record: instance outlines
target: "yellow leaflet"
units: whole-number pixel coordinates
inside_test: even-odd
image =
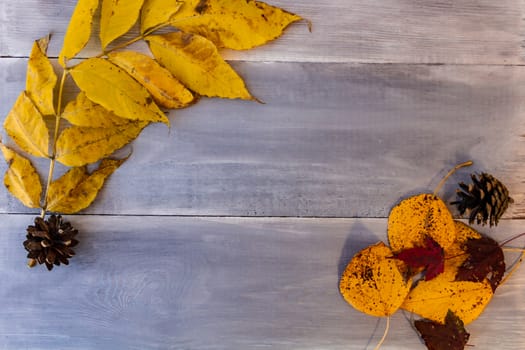
[[[4,127],[10,137],[25,151],[37,157],[48,157],[48,129],[42,116],[25,91],[20,94],[20,95],[4,121]]]
[[[59,55],[59,62],[64,68],[66,65],[66,60],[73,58],[83,49],[88,42],[91,36],[93,17],[98,7],[99,1],[97,0],[79,0],[71,17],[65,36],[62,49]]]
[[[98,169],[91,174],[88,174],[85,167],[72,168],[60,178],[52,182],[49,189],[47,210],[69,214],[75,213],[88,207],[95,199],[98,193],[104,184],[105,180],[126,160],[121,160],[103,159]]]
[[[456,238],[456,233],[453,219],[448,209],[443,201],[438,197],[432,194],[420,194],[403,200],[391,210],[388,220],[388,235],[390,246],[394,252],[418,246],[424,246],[424,241],[426,236],[430,236],[444,249],[450,246]]]
[[[394,313],[401,305],[409,292],[411,284],[411,280],[407,282],[404,277],[399,268],[404,266],[399,260],[392,259],[393,253],[382,241],[364,249],[354,256],[350,263],[347,266],[341,278],[340,285],[340,291],[346,301],[358,310],[367,314],[375,316],[388,316]]]
[[[285,28],[290,24],[303,18],[259,1],[231,0],[190,0],[185,2],[181,10],[173,17],[172,25],[184,31],[199,34],[209,39],[219,47],[224,47],[239,50],[249,49],[266,43],[280,36]]]
[[[95,162],[111,154],[115,151],[121,148],[136,138],[147,124],[147,122],[128,122],[127,124],[121,125],[116,125],[112,127],[99,128],[79,127],[75,126],[65,129],[60,135],[57,141],[57,161],[67,166],[80,166]]]
[[[26,92],[43,115],[52,115],[55,113],[53,99],[53,91],[57,81],[57,77],[55,73],[52,65],[46,54],[49,41],[49,36],[36,41],[33,46],[29,59],[28,64],[26,82]]]
[[[109,54],[108,57],[112,62],[122,68],[146,88],[159,106],[171,109],[187,107],[194,99],[193,94],[168,71],[147,55],[131,51],[121,51]]]
[[[1,149],[5,159],[9,165],[4,177],[4,184],[11,194],[22,202],[26,207],[33,208],[40,208],[39,202],[42,191],[42,187],[39,176],[37,172],[29,160],[16,153],[2,144],[0,144]]]
[[[180,32],[168,33],[170,34],[148,36],[145,40],[149,42],[150,49],[158,61],[172,73],[175,77],[192,90],[201,95],[212,97],[254,99],[247,90],[243,81],[235,71],[222,59],[213,43],[205,38],[198,35]]]
[[[445,318],[449,309],[455,313],[466,325],[476,319],[482,312],[493,296],[491,285],[486,279],[482,282],[453,282],[446,280],[446,275],[441,274],[429,281],[420,281],[416,287],[411,291],[402,306],[402,308],[408,311],[413,312],[423,317],[437,322],[444,323]]]
[[[91,58],[84,61],[70,70],[71,75],[78,86],[86,95],[92,101],[101,105],[108,110],[123,118],[134,120],[141,120],[169,124],[168,119],[155,103],[147,90],[122,69],[116,66],[107,60],[100,58]]]
[[[178,0],[145,0],[141,12],[141,33],[145,33],[146,31],[155,27],[161,24],[169,22],[169,21],[175,13],[179,11],[183,2]]]
[[[145,0],[102,0],[100,23],[100,37],[102,48],[105,49],[109,43],[129,31],[138,19],[139,13],[144,1]]]
[[[129,119],[120,118],[100,105],[97,104],[88,99],[84,92],[80,92],[75,100],[72,101],[67,104],[61,116],[72,124],[77,126],[88,127],[93,127],[108,128],[117,125],[129,124]]]

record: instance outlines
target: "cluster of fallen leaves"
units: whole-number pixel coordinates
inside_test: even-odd
[[[26,86],[6,118],[4,124],[5,131],[18,147],[0,146],[9,165],[4,182],[9,191],[27,207],[41,209],[43,217],[46,212],[75,213],[89,206],[93,201],[106,180],[125,160],[108,159],[113,153],[135,139],[148,124],[158,122],[170,125],[165,110],[187,107],[195,103],[199,96],[255,100],[241,78],[219,53],[220,48],[246,50],[263,44],[280,36],[289,24],[302,19],[296,15],[258,1],[246,0],[79,0],[72,16],[58,60],[59,67],[55,67],[47,56],[49,37],[43,38],[34,43],[28,62]],[[75,59],[91,39],[94,23],[98,23],[100,55],[85,59]],[[48,158],[50,166],[47,182],[43,182],[31,161],[31,157]],[[71,79],[80,91],[72,101],[65,101],[65,81]],[[151,54],[129,50],[129,45],[139,41],[147,42]],[[55,161],[70,169],[58,179],[54,178]],[[135,38],[127,39],[122,37],[137,24],[139,33]]]
[[[459,221],[455,221],[445,203],[435,194],[419,194],[403,200],[391,210],[388,220],[388,236],[389,246],[381,241],[362,250],[354,256],[346,268],[340,280],[340,291],[346,301],[358,310],[373,316],[388,317],[401,308],[427,319],[415,321],[415,325],[429,349],[463,349],[470,336],[463,327],[474,320],[480,315],[492,298],[505,273],[504,253],[498,243],[492,239],[479,233],[471,227]]]

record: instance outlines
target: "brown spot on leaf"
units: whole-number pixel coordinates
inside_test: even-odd
[[[200,0],[196,7],[195,6],[195,11],[200,14],[201,14],[206,11],[209,6],[208,1],[209,0]]]

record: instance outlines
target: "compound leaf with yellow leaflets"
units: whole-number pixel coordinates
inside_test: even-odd
[[[285,28],[290,24],[303,18],[260,1],[204,0],[187,0],[181,10],[173,16],[172,25],[184,31],[198,34],[207,38],[213,42],[219,47],[224,47],[239,50],[249,49],[266,43],[280,36]]]
[[[178,12],[184,2],[180,0],[145,0],[141,12],[141,24],[140,22],[141,33],[144,33],[149,30],[157,26],[168,22],[172,18],[174,14]]]
[[[105,59],[101,58],[91,58],[84,61],[70,70],[70,73],[78,87],[83,91],[90,100],[102,106],[120,117],[133,120],[139,120],[169,124],[168,119],[155,103],[147,90],[127,73],[122,69]]]
[[[165,68],[149,56],[133,51],[119,51],[108,55],[110,61],[122,68],[136,80],[146,88],[159,106],[171,109],[186,107],[193,102],[194,98],[193,94]]]
[[[146,37],[152,52],[158,61],[165,67],[178,79],[189,88],[201,95],[212,97],[254,99],[248,91],[242,79],[219,54],[217,49],[211,41],[199,35],[181,32],[175,32],[161,35],[154,35]]]
[[[91,36],[93,17],[99,5],[99,0],[79,0],[71,17],[65,36],[62,49],[59,54],[59,62],[61,66],[66,67],[66,60],[73,58],[83,49],[88,42]]]
[[[110,155],[130,142],[138,136],[143,128],[149,123],[145,122],[135,122],[131,121],[126,124],[111,127],[99,128],[81,127],[73,126],[66,129],[61,133],[57,141],[57,161],[67,166],[80,166],[95,162]]]
[[[103,159],[97,169],[89,175],[85,167],[75,167],[71,169],[60,178],[51,183],[48,196],[47,210],[69,214],[75,213],[88,207],[94,200],[107,179],[125,160]]]
[[[22,202],[26,207],[33,208],[39,208],[40,204],[39,203],[42,191],[42,187],[38,173],[29,160],[2,144],[0,144],[1,149],[5,159],[9,165],[4,177],[4,184],[11,194]]]
[[[403,268],[403,263],[397,260],[392,258],[393,254],[390,248],[386,246],[382,241],[376,244],[368,247],[356,254],[347,266],[340,280],[340,292],[346,301],[358,310],[367,314],[375,316],[388,316],[394,313],[402,304],[410,290],[411,280],[406,281],[404,274],[400,271],[400,267]]]
[[[72,124],[77,126],[86,127],[92,127],[109,128],[118,125],[128,124],[130,119],[125,119],[117,116],[100,105],[97,104],[88,99],[84,92],[80,92],[75,100],[69,102],[66,106],[61,116]]]
[[[423,317],[437,322],[444,323],[447,313],[449,309],[453,312],[466,324],[470,323],[480,315],[493,296],[493,292],[490,284],[487,279],[482,282],[448,281],[446,274],[442,274],[429,281],[420,281],[414,289],[409,294],[401,307],[408,311],[413,312]]]
[[[46,54],[49,41],[49,35],[34,42],[28,63],[26,81],[26,92],[40,112],[44,115],[52,115],[55,113],[53,97],[53,92],[57,81],[57,77],[50,61]]]
[[[419,246],[423,246],[427,236],[430,237],[440,245],[445,250],[453,243],[456,237],[455,225],[451,214],[443,201],[435,195],[431,194],[419,194],[403,200],[392,209],[389,215],[388,222],[388,237],[391,248],[394,252]]]
[[[24,90],[19,96],[13,107],[7,116],[4,122],[4,127],[7,133],[17,144],[21,149],[37,157],[48,157],[49,137],[49,133],[44,120],[40,112]]]
[[[141,8],[145,0],[102,0],[100,23],[100,32],[99,34],[102,47],[104,50],[109,43],[129,31],[138,19]]]

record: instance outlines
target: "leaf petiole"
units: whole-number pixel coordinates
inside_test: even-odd
[[[45,191],[44,197],[44,201],[41,210],[41,217],[45,218],[46,211],[48,199],[49,190],[52,180],[54,172],[56,160],[56,147],[57,141],[59,134],[60,125],[62,110],[62,103],[65,81],[68,74],[68,69],[63,69],[62,76],[60,81],[58,97],[55,116],[55,124],[53,134],[52,151],[50,161],[49,169]]]
[[[469,160],[469,161],[464,162],[457,165],[448,172],[439,183],[435,189],[433,194],[437,196],[437,194],[441,189],[450,176],[451,176],[458,170],[463,167],[465,167],[473,165],[473,161]]]

